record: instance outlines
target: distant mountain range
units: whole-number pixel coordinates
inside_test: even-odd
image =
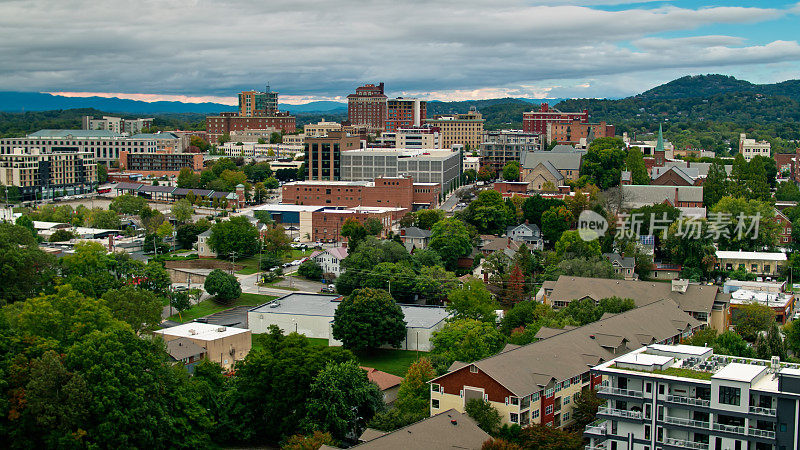
[[[93,108],[103,111],[114,113],[149,114],[166,113],[212,113],[224,111],[235,111],[236,107],[215,103],[188,103],[168,101],[148,102],[116,98],[92,97],[70,97],[58,96],[45,93],[0,91],[0,111],[11,112],[61,110],[66,109]]]

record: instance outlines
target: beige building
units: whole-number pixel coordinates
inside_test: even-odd
[[[0,184],[7,186],[15,186],[20,188],[20,192],[23,200],[39,198],[52,198],[56,192],[69,191],[73,192],[82,191],[97,182],[96,162],[93,153],[88,151],[61,151],[43,152],[38,148],[25,149],[21,148],[12,148],[9,153],[0,153]]]
[[[267,142],[269,142],[272,134],[276,132],[280,133],[280,129],[271,127],[263,129],[232,130],[230,133],[231,142],[255,143],[259,141],[259,139],[263,139]]]
[[[303,146],[305,142],[305,133],[301,133],[299,134],[287,134],[282,137],[282,143],[288,145],[298,145]]]
[[[440,129],[440,146],[444,149],[451,149],[453,145],[460,144],[465,146],[470,150],[475,150],[479,149],[482,139],[484,128],[484,120],[481,113],[477,112],[473,107],[467,114],[459,114],[438,116],[432,119],[426,119],[426,124]]]
[[[155,331],[154,333],[161,336],[167,342],[178,339],[184,338],[203,348],[208,359],[221,365],[225,368],[232,368],[236,362],[245,359],[251,348],[251,331],[247,329],[229,327],[197,322],[191,322],[173,327]]]
[[[332,122],[323,120],[315,124],[308,124],[304,126],[304,135],[310,137],[317,137],[326,136],[332,131],[339,131],[342,129],[342,125],[337,122]]]
[[[716,251],[717,262],[715,265],[715,270],[721,270],[730,271],[742,269],[749,273],[766,276],[776,276],[781,274],[783,268],[787,263],[787,257],[785,253],[781,252],[757,252],[735,251]]]
[[[745,133],[741,133],[740,136],[739,147],[739,151],[743,156],[745,160],[749,162],[754,156],[760,155],[769,158],[770,156],[770,143],[766,141],[757,141],[754,139],[747,139]]]

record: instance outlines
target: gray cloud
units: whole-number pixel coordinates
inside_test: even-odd
[[[609,11],[570,5],[568,1],[497,1],[489,3],[475,0],[405,1],[306,0],[302,1],[193,0],[141,1],[25,0],[0,2],[0,60],[0,90],[23,90],[115,92],[229,96],[243,88],[261,86],[266,80],[283,93],[327,97],[346,94],[363,81],[385,81],[392,92],[436,92],[499,89],[524,94],[558,84],[550,80],[623,79],[633,73],[769,64],[800,60],[800,47],[796,41],[777,41],[751,46],[738,36],[653,37],[659,33],[692,30],[714,23],[736,24],[768,21],[793,12],[768,8],[715,7],[692,9],[669,7]],[[588,1],[584,5],[634,3],[626,0]]]

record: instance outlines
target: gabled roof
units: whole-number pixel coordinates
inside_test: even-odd
[[[539,236],[541,233],[540,228],[536,224],[525,223],[515,226],[511,226],[507,227],[506,234],[509,235],[513,232],[519,230],[526,231],[535,236]]]
[[[652,282],[633,280],[608,279],[564,276],[560,276],[548,298],[548,302],[564,301],[568,302],[578,299],[590,298],[596,301],[615,296],[621,298],[632,298],[638,307],[666,298],[672,299],[678,303],[685,312],[703,312],[710,313],[719,294],[723,299],[726,294],[721,294],[717,286],[689,284],[685,292],[673,291],[671,283]]]
[[[383,391],[397,386],[401,384],[404,378],[378,370],[374,368],[366,367],[360,367],[367,372],[368,379],[379,387]]]
[[[522,167],[525,169],[533,169],[541,163],[550,162],[552,166],[560,170],[579,170],[582,156],[585,152],[575,151],[538,151],[534,152],[526,152],[521,155]]]
[[[450,409],[392,432],[381,435],[351,448],[368,449],[404,450],[413,449],[480,449],[483,443],[492,437],[480,429],[475,421],[466,414]],[[320,449],[332,449],[333,447],[324,446]],[[379,433],[370,433],[372,437]],[[369,438],[366,434],[362,438]]]
[[[549,337],[521,347],[510,349],[494,356],[468,364],[462,363],[452,365],[450,372],[435,379],[445,377],[457,370],[466,370],[466,366],[473,365],[517,396],[524,396],[539,391],[552,380],[560,381],[586,373],[594,366],[617,356],[611,349],[622,345],[625,352],[642,347],[640,335],[652,336],[659,342],[688,331],[675,325],[687,322],[691,328],[700,327],[701,323],[682,311],[674,300],[665,299],[602,319],[585,326],[555,334]]]
[[[510,249],[516,252],[518,250],[521,243],[515,240],[511,239],[507,237],[497,237],[490,240],[484,244],[481,248],[481,250],[486,251],[499,251],[501,250]]]
[[[691,168],[676,166],[670,166],[666,167],[653,167],[651,174],[651,179],[656,180],[666,175],[670,172],[673,172],[690,185],[694,184],[696,179],[699,178],[699,170],[696,168]]]
[[[206,351],[204,348],[196,344],[186,337],[181,337],[166,342],[167,353],[175,360],[180,360],[194,356],[198,356],[203,355]]]
[[[326,249],[320,251],[316,251],[310,255],[312,259],[320,255],[327,253],[340,260],[345,259],[348,255],[347,248],[339,246],[340,247],[334,247]]]
[[[617,253],[603,253],[603,257],[607,259],[613,266],[618,266],[627,269],[633,269],[635,265],[635,258],[630,256],[624,257]]]
[[[661,204],[667,201],[674,205],[677,192],[677,200],[683,202],[703,202],[703,186],[671,186],[649,185],[623,185],[621,187],[625,204],[623,206],[626,208],[636,208],[647,205]]]
[[[430,230],[421,229],[417,227],[409,227],[405,228],[401,228],[401,236],[412,238],[430,238],[432,233]]]

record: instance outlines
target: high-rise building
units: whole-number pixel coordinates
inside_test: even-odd
[[[387,97],[384,93],[384,83],[382,82],[377,85],[369,84],[356,88],[356,93],[348,95],[348,120],[351,125],[362,126],[367,126],[374,129],[383,130],[386,124],[387,116],[388,112]]]
[[[440,128],[440,144],[442,149],[452,149],[453,145],[460,144],[469,150],[478,149],[480,145],[485,121],[480,113],[472,106],[467,114],[440,115],[432,119],[426,119],[425,122],[429,125]]]
[[[336,181],[340,180],[341,158],[342,151],[355,150],[360,148],[362,137],[358,135],[351,135],[342,131],[330,131],[324,136],[309,137],[305,139],[305,149],[308,172],[308,180],[317,180]]]
[[[586,427],[584,434],[589,440],[591,448],[624,449],[771,450],[800,448],[800,365],[782,362],[778,357],[762,360],[716,354],[713,348],[684,345],[663,345],[655,343],[607,361],[593,368],[593,374],[604,379],[597,395],[608,402],[597,411],[598,420]],[[605,335],[597,334],[597,340],[605,339]]]
[[[397,97],[399,98],[387,100],[387,119],[385,125],[385,131],[396,131],[401,128],[418,127],[426,120],[426,106],[427,102],[416,99]]]
[[[566,122],[570,122],[574,120],[581,122],[588,122],[588,110],[575,113],[564,113],[554,108],[550,108],[548,103],[542,103],[538,111],[523,112],[523,131],[530,133],[546,134],[548,130],[547,127],[549,123]]]
[[[117,133],[140,134],[146,129],[152,127],[154,118],[123,119],[119,117],[105,116],[98,120],[92,116],[83,116],[82,121],[82,130],[105,130]]]
[[[520,162],[522,154],[539,150],[540,146],[540,135],[533,133],[527,133],[520,130],[503,130],[499,131],[487,131],[483,133],[482,142],[480,146],[480,155],[482,164],[490,166],[496,170],[501,170],[508,163],[513,161]]]
[[[256,90],[246,91],[239,93],[239,115],[242,117],[267,116],[272,114],[278,111],[278,92],[273,92],[270,89],[268,84],[264,93]]]
[[[96,162],[93,153],[85,149],[65,147],[46,151],[38,147],[31,148],[15,147],[10,151],[0,154],[0,185],[18,187],[22,200],[48,199],[54,197],[63,192],[70,194],[88,192],[97,182]]]
[[[40,130],[21,138],[12,138],[0,139],[0,154],[8,154],[13,153],[15,148],[21,148],[26,152],[36,149],[42,154],[55,153],[65,150],[76,152],[89,152],[93,154],[97,162],[108,164],[116,161],[120,156],[120,151],[127,151],[131,153],[155,153],[158,149],[158,141],[146,135],[142,137],[132,136],[132,137],[106,130]]]

